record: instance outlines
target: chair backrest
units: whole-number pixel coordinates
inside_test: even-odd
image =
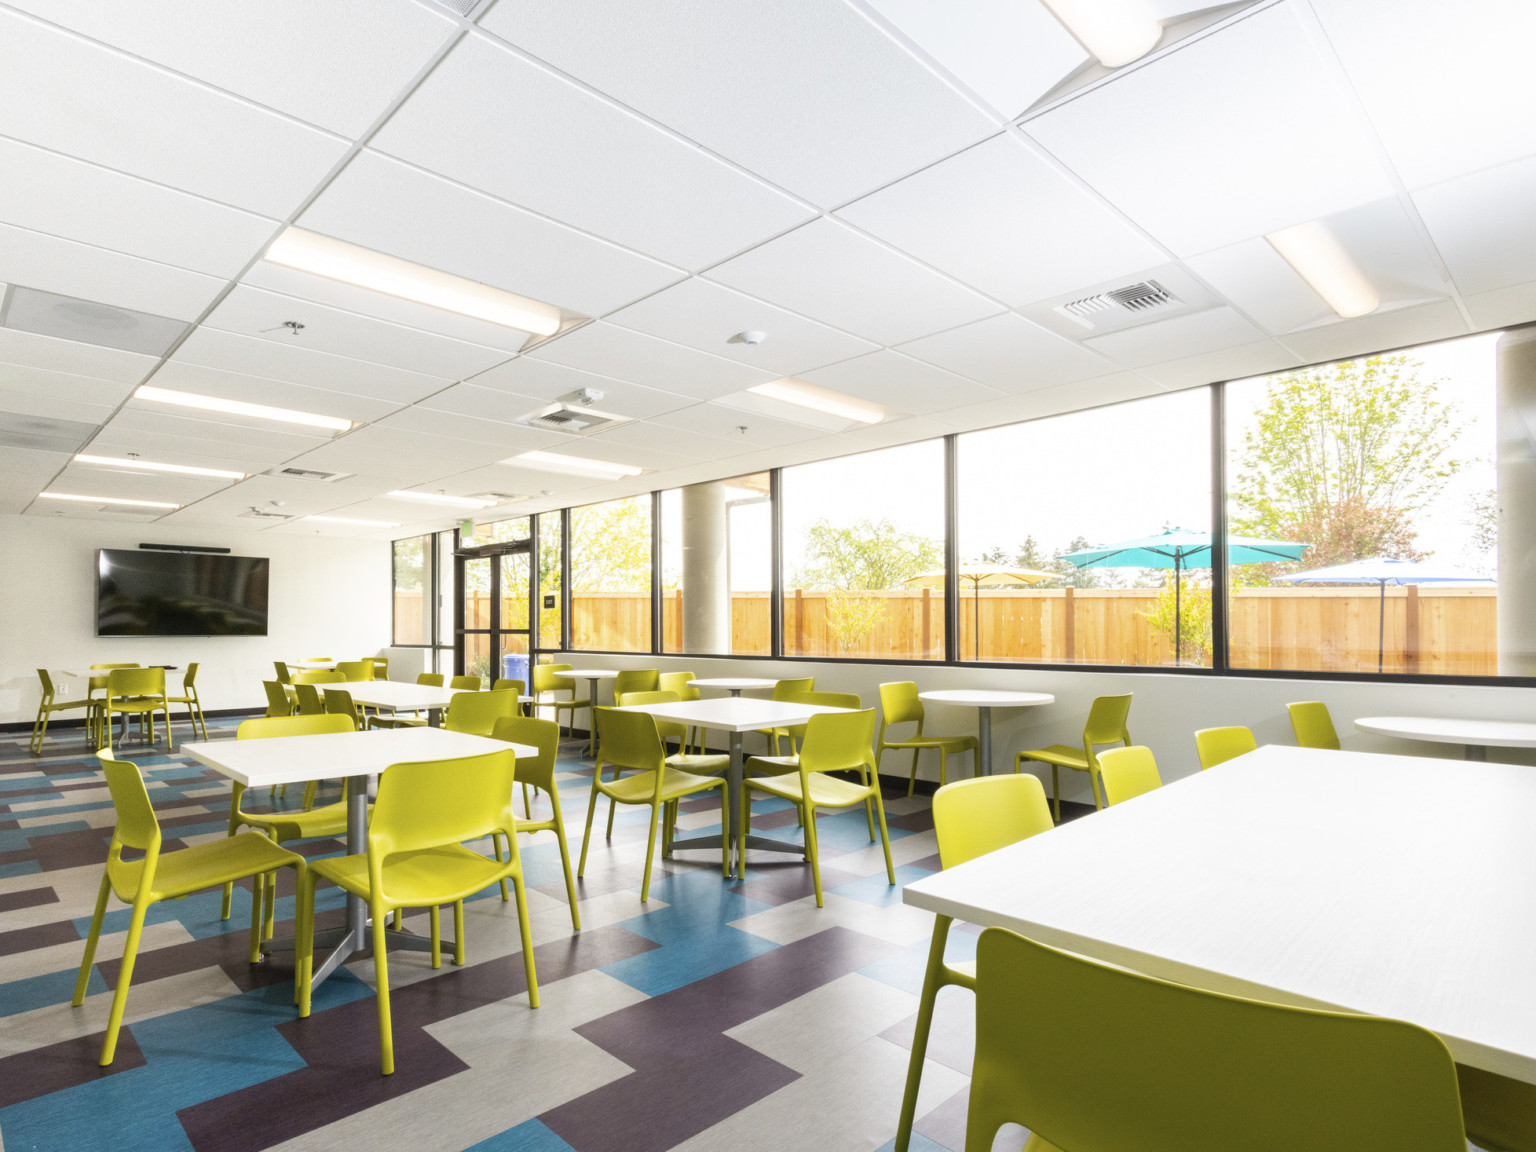
[[[335,671],[344,681],[351,682],[367,681],[372,679],[372,666],[370,661],[345,661],[337,663]]]
[[[280,684],[288,684],[292,682],[292,676],[286,663],[282,661],[274,661],[274,666],[277,679]]]
[[[461,692],[452,698],[443,721],[443,727],[453,731],[490,737],[498,719],[516,714],[518,709],[518,694],[510,691],[490,691],[486,692]]]
[[[1132,693],[1119,696],[1108,696],[1096,698],[1091,706],[1084,732],[1085,751],[1091,752],[1095,745],[1117,743],[1130,744],[1126,721],[1132,701]]]
[[[106,688],[109,673],[104,670],[126,668],[137,668],[141,666],[136,663],[123,663],[119,664],[91,664],[91,669],[104,669],[102,676],[93,676],[88,679],[88,689],[92,692]]]
[[[344,714],[318,714],[248,719],[239,724],[236,734],[237,740],[352,732],[356,728]]]
[[[942,867],[949,868],[1055,827],[1041,782],[1031,774],[1021,773],[980,777],[945,785],[934,794],[932,812]]]
[[[615,706],[624,707],[661,703],[674,703],[679,701],[679,696],[675,691],[652,690],[638,690],[615,695]]]
[[[451,689],[473,691],[479,691],[482,686],[482,678],[478,676],[468,675],[453,676],[448,685]]]
[[[55,690],[51,676],[47,670],[39,667],[37,670],[41,683],[42,695],[45,701],[50,700],[55,694]]]
[[[183,686],[184,690],[189,690],[194,688],[194,682],[200,666],[198,662],[190,662],[183,677]]]
[[[106,686],[108,700],[133,696],[163,696],[165,692],[164,668],[138,668],[115,669],[108,674]]]
[[[319,684],[342,683],[346,681],[346,677],[339,671],[333,670],[302,671],[291,676],[293,685],[308,684]]]
[[[1103,787],[1105,804],[1112,805],[1158,788],[1162,783],[1152,750],[1145,746],[1129,746],[1102,751],[1098,756],[1099,777]]]
[[[1202,769],[1207,769],[1255,750],[1258,746],[1251,732],[1247,727],[1233,726],[1196,731],[1195,736],[1198,756]]]
[[[556,762],[559,742],[559,726],[555,721],[523,716],[511,716],[498,719],[491,734],[494,739],[536,747],[537,755],[533,757],[518,757],[516,776],[517,781],[550,793],[555,789]]]
[[[120,856],[123,846],[145,852],[157,852],[161,842],[160,828],[138,766],[131,761],[116,759],[108,749],[97,753],[105,776],[116,813],[116,824],[109,852],[109,872]]]
[[[328,656],[323,656],[319,657],[314,657],[306,658],[309,663],[333,663],[332,658]]]
[[[263,681],[268,703],[266,717],[289,717],[293,711],[293,703],[289,700],[282,684],[277,681]]]
[[[416,683],[422,686],[443,687],[445,679],[444,674],[434,673],[420,673],[417,678]]]
[[[529,667],[533,692],[538,693],[576,689],[573,677],[561,674],[570,672],[571,664],[536,664]]]
[[[660,673],[656,690],[674,692],[680,701],[696,700],[700,698],[699,689],[691,684],[696,675],[690,671]]]
[[[316,686],[306,682],[297,682],[293,685],[298,704],[299,714],[304,715],[317,715],[325,713],[325,709]]]
[[[858,710],[862,708],[862,698],[856,693],[825,691],[806,692],[791,702],[822,706]]]
[[[806,722],[804,740],[800,748],[799,763],[803,773],[856,769],[871,762],[876,719],[874,709],[858,711],[817,714]]]
[[[776,701],[790,701],[798,699],[805,694],[814,690],[814,677],[792,679],[782,679],[777,681],[772,692],[771,698]]]
[[[368,828],[369,869],[376,884],[382,879],[379,867],[387,856],[395,853],[462,843],[498,830],[513,838],[516,828],[511,806],[516,767],[515,753],[510,749],[470,757],[390,765],[380,776],[375,804]]]
[[[1300,747],[1340,750],[1340,741],[1326,703],[1319,701],[1288,703],[1287,708],[1297,742]]]
[[[878,686],[882,713],[886,725],[914,721],[921,727],[924,720],[924,708],[918,697],[918,685],[911,681],[882,683]]]
[[[971,1123],[1018,1122],[1057,1148],[1117,1152],[1228,1152],[1244,1148],[1306,1149],[1310,1152],[1465,1152],[1454,1060],[1438,1036],[1412,1024],[1383,1018],[1296,1008],[1198,990],[1096,963],[995,928],[982,932],[978,945],[976,1044],[970,1108]],[[991,1132],[968,1133],[968,1146],[990,1146]]]
[[[524,681],[519,680],[503,678],[494,680],[491,691],[510,691],[521,697],[526,694]]]
[[[659,689],[659,671],[654,669],[644,669],[642,670],[628,670],[620,671],[613,681],[613,691],[616,699],[620,694],[655,691]]]
[[[350,692],[343,689],[325,688],[323,700],[323,709],[325,714],[342,716],[350,719],[355,730],[362,726],[360,717]]]
[[[600,707],[596,711],[600,763],[638,770],[658,771],[664,766],[665,748],[655,718],[647,713]]]

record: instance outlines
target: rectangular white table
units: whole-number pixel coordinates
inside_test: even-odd
[[[622,710],[648,713],[660,720],[729,732],[730,764],[727,775],[728,800],[729,852],[735,856],[740,815],[740,798],[744,769],[742,739],[745,732],[804,724],[815,714],[849,711],[842,708],[732,696],[731,697],[631,706]],[[746,839],[746,847],[803,855],[805,850],[802,844],[749,834]],[[719,850],[719,842],[710,836],[672,840],[672,850],[693,848]],[[745,860],[736,858],[734,871],[738,878],[744,878]]]
[[[432,727],[405,728],[244,740],[231,739],[183,744],[179,752],[249,787],[259,788],[326,778],[372,778],[394,763],[459,758],[512,749],[517,757],[537,756],[536,748]],[[326,960],[314,968],[311,988],[317,987],[354,952],[371,947],[366,901],[348,894],[345,927],[316,935],[315,946],[333,948]],[[348,790],[347,853],[366,853],[368,787],[355,787]],[[430,940],[414,933],[390,930],[387,935],[390,946],[420,951],[430,950]],[[270,951],[292,946],[291,942],[267,941],[262,949]]]
[[[441,714],[458,692],[475,690],[413,684],[382,680],[324,683],[312,685],[323,695],[327,688],[347,691],[356,705],[402,711],[427,710],[429,726],[437,727],[441,722]],[[290,685],[286,688],[291,692],[294,686]]]
[[[905,902],[975,924],[1005,927],[1046,944],[1188,985],[1293,1005],[1342,1009],[1406,1020],[1438,1032],[1459,1062],[1536,1084],[1536,775],[1524,766],[1269,746],[905,887]]]

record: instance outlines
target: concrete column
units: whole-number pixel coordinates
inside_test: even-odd
[[[1497,425],[1498,582],[1497,595],[1499,667],[1500,675],[1536,676],[1536,330],[1524,329],[1503,333],[1498,344],[1498,406]]]
[[[681,498],[683,549],[683,606],[682,611],[683,651],[690,653],[728,653],[731,649],[731,607],[729,589],[729,529],[725,485],[719,481],[683,487]]]

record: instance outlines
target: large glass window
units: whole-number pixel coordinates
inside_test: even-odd
[[[1138,665],[1210,665],[1212,658],[1210,574],[1210,390],[1204,388],[959,436],[960,660]]]
[[[781,480],[784,581],[784,652],[788,655],[881,658],[942,659],[945,626],[942,576],[931,586],[944,565],[944,442],[930,441],[784,469]]]
[[[571,509],[571,580],[572,648],[577,649],[650,652],[651,648],[651,496],[643,495]]]
[[[1234,668],[1366,673],[1497,675],[1503,655],[1506,672],[1525,672],[1515,654],[1499,652],[1496,615],[1499,506],[1513,494],[1498,491],[1497,333],[1237,382],[1226,386],[1228,509],[1233,534],[1287,542],[1300,555],[1294,560],[1230,565],[1230,665]],[[1513,441],[1529,445],[1523,427]]]
[[[427,645],[431,642],[430,607],[427,601],[430,583],[431,536],[421,536],[393,542],[393,644],[399,646]]]
[[[662,527],[663,650],[668,652],[770,654],[771,526],[768,472],[665,491],[661,494]]]

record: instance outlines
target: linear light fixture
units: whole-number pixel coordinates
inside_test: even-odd
[[[386,497],[446,505],[459,508],[480,509],[492,507],[495,502],[481,499],[402,490],[387,492]]]
[[[146,461],[135,459],[78,454],[73,457],[75,463],[149,471],[210,477],[237,480],[245,479],[246,473],[228,470],[195,467]]]
[[[559,308],[486,285],[296,227],[288,227],[269,247],[264,257],[266,261],[403,299],[542,336],[553,335],[561,326],[562,316]]]
[[[611,480],[640,475],[644,472],[643,468],[606,461],[577,457],[547,451],[529,451],[502,461],[506,466],[525,467],[540,471],[545,471]]]
[[[330,516],[326,515],[312,515],[301,518],[308,521],[358,526],[379,527],[386,527],[391,528],[401,526],[396,522],[388,522],[366,519]]]
[[[203,395],[175,391],[144,385],[135,389],[135,398],[173,405],[340,431],[350,431],[354,423],[344,419]]]
[[[1132,62],[1155,49],[1162,35],[1162,26],[1145,0],[1042,0],[1045,6],[1080,44],[1107,68],[1116,68]]]
[[[86,503],[158,508],[175,510],[182,506],[174,503],[110,497],[103,497],[47,492],[41,492],[38,498],[71,501]]]
[[[887,413],[881,405],[792,378],[785,378],[750,387],[747,391],[765,397],[863,424],[879,423]]]
[[[1265,238],[1275,250],[1318,294],[1342,318],[1358,317],[1374,311],[1380,304],[1379,294],[1324,222],[1316,219],[1268,234]]]

